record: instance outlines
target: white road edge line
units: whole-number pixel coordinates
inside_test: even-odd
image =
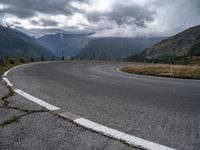
[[[54,111],[59,109],[61,109],[57,107],[46,102],[31,95],[19,89],[14,89],[15,92],[31,101],[36,103],[42,106],[51,111]]]
[[[12,70],[19,67],[27,65],[30,65],[28,64],[24,64],[17,66],[13,67],[7,71],[3,74],[3,77],[7,77],[8,73]],[[30,64],[31,64],[31,63],[30,62]]]
[[[119,131],[102,125],[96,123],[91,121],[84,118],[77,118],[79,119],[75,119],[73,122],[77,124],[87,128],[105,135],[110,137],[116,139],[123,141],[131,145],[133,145],[137,147],[144,148],[150,150],[175,150],[175,149],[168,147],[155,143],[130,135]]]
[[[107,127],[91,121],[87,119],[80,117],[80,118],[73,120],[71,120],[75,123],[88,129],[90,129],[97,132],[102,134],[103,135],[119,140],[120,140],[131,145],[150,150],[175,150],[175,149],[161,145],[156,143],[139,138],[132,135],[127,134],[111,128]],[[14,89],[15,92],[29,100],[38,104],[42,106],[51,111],[59,110],[60,108],[57,107],[48,103],[29,94],[19,89]],[[12,87],[13,85],[6,77],[9,71],[10,71],[15,68],[22,66],[24,65],[20,65],[12,68],[3,74],[3,78],[2,78],[8,85]],[[119,67],[117,70],[117,71],[121,72]]]
[[[2,78],[4,82],[6,82],[8,86],[13,87],[13,84],[5,77]]]
[[[9,71],[10,70],[7,71],[2,75],[6,77]]]
[[[116,71],[122,73],[127,73],[120,70],[120,69],[126,66],[122,66],[118,68],[117,67]]]

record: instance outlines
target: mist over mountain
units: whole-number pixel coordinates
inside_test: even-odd
[[[149,48],[148,48],[141,53],[137,55],[129,56],[131,57],[126,58],[126,60],[135,61],[143,61],[145,57],[151,61],[155,61],[155,62],[159,61],[161,62],[182,61],[186,60],[187,61],[196,61],[200,60],[200,25],[198,26],[192,27],[174,36],[162,41],[159,43]]]
[[[157,43],[166,38],[167,37],[163,37],[143,38],[129,38],[109,37],[104,37],[102,38],[95,38],[90,41],[81,51],[77,56],[76,54],[76,58],[85,59],[104,59],[104,60],[108,59],[121,60],[126,57],[131,55],[136,54],[140,52],[144,49],[148,47],[153,45],[153,44]]]
[[[58,33],[56,34],[46,35],[38,39],[38,42],[45,47],[47,47],[52,52],[56,55],[58,56],[62,56],[69,57],[74,56],[80,52],[80,51],[90,40],[89,35],[91,34],[68,34]]]
[[[45,58],[49,57],[54,57],[54,54],[53,54],[46,48],[40,45],[34,37],[31,37],[17,30],[13,29],[9,27],[5,27],[0,25],[0,58],[5,57],[3,56],[14,57],[18,57],[29,58],[31,57],[36,58],[45,57]]]

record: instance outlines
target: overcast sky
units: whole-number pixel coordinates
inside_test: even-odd
[[[0,23],[3,25],[9,25],[29,34],[38,37],[45,34],[70,32],[71,33],[81,33],[94,32],[96,37],[106,37],[110,36],[115,37],[129,37],[148,36],[146,37],[155,36],[166,36],[173,35],[189,27],[200,24],[200,0],[0,0]]]

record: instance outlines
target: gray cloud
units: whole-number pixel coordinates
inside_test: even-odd
[[[27,9],[22,9],[18,7],[8,7],[10,8],[6,8],[2,10],[0,10],[0,12],[2,15],[5,14],[10,14],[15,15],[21,18],[25,18],[30,17],[35,15],[35,12],[33,11],[31,11]]]
[[[97,22],[101,20],[102,18],[106,18],[111,21],[115,21],[118,25],[120,25],[124,23],[131,24],[135,24],[139,26],[144,26],[144,22],[147,21],[151,21],[153,20],[152,16],[155,12],[151,10],[148,10],[139,6],[124,6],[120,4],[116,4],[113,6],[113,10],[115,11],[104,13],[99,12],[93,13],[91,13],[87,14],[89,20],[93,22]]]
[[[107,1],[99,0],[44,0],[0,0],[0,22],[13,25],[20,30],[35,36],[39,36],[43,34],[62,32],[96,32],[96,36],[149,36],[172,35],[177,33],[189,27],[200,24],[200,0],[169,0],[165,1],[161,0],[142,0],[138,1],[134,0],[129,0],[125,1],[121,0],[109,0]],[[77,2],[81,7],[74,7],[70,2]],[[106,10],[106,6],[110,5],[110,10]],[[2,4],[7,7],[1,7]]]
[[[45,19],[40,19],[40,23],[45,27],[46,26],[57,26],[58,24],[59,23],[53,20]]]
[[[63,14],[67,15],[72,13],[72,7],[69,6],[69,1],[63,0],[26,0],[22,0],[18,1],[14,0],[1,0],[1,3],[6,5],[11,6],[7,9],[4,10],[8,12],[6,13],[10,13],[15,15],[21,18],[27,17],[31,17],[35,15],[37,11],[38,12],[48,14]]]

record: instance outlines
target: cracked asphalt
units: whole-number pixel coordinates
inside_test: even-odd
[[[8,79],[15,85],[14,88],[18,88],[49,103],[59,107],[67,112],[70,112],[98,123],[118,130],[150,141],[181,150],[200,150],[200,80],[185,80],[146,76],[135,75],[119,72],[116,69],[120,67],[129,64],[124,62],[85,61],[66,61],[64,62],[60,62],[37,64],[20,67],[13,70],[8,74]]]
[[[124,150],[135,150],[135,149],[119,141],[111,139],[78,126],[51,113],[46,110],[38,105],[31,102],[20,96],[20,95],[15,94],[12,96],[7,98],[8,104],[5,104],[5,101],[0,100],[0,150],[63,150]],[[0,82],[0,96],[1,98],[9,92],[7,88]]]

